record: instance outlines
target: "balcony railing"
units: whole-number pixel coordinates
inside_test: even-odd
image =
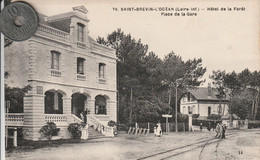
[[[106,79],[103,78],[99,78],[99,83],[102,84],[106,84]]]
[[[61,77],[61,72],[57,70],[51,70],[51,76],[57,77]]]
[[[79,42],[77,42],[77,47],[80,48],[85,49],[86,48],[86,44]]]
[[[78,74],[77,76],[77,80],[82,81],[86,81],[86,77],[87,76]]]
[[[11,126],[22,126],[24,123],[24,114],[22,113],[9,113],[5,115],[5,121],[6,125]]]
[[[73,114],[44,114],[44,121],[45,123],[49,122],[53,122],[58,125],[67,125],[71,123],[81,123],[82,121],[82,120]],[[9,113],[5,115],[5,124],[8,126],[23,126],[24,124],[24,113]]]
[[[69,39],[69,33],[65,32],[49,26],[41,24],[39,24],[38,27],[38,31],[40,31],[44,34],[48,34],[46,35],[51,36],[59,37],[61,39],[65,39],[63,40]]]
[[[44,115],[45,119],[44,117],[45,121],[45,123],[50,122],[54,122],[56,124],[66,123],[65,124],[67,123],[67,115],[59,114],[46,114]]]

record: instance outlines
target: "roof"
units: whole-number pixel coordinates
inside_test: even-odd
[[[215,88],[211,88],[211,92],[209,94],[209,90],[208,87],[200,87],[198,88],[193,90],[189,90],[190,93],[198,100],[219,100],[216,95],[218,95],[218,93],[216,89]],[[226,99],[228,99],[227,97]]]
[[[45,19],[47,16],[41,13],[37,12],[39,23],[46,25],[49,25],[46,21]]]

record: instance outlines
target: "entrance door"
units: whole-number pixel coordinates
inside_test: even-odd
[[[81,114],[85,109],[85,104],[87,97],[83,94],[78,93],[74,93],[72,96],[71,109],[71,113],[74,114],[80,118],[81,118],[80,116],[80,112]]]

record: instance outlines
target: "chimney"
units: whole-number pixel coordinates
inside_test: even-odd
[[[211,98],[212,92],[211,83],[208,83],[208,98]]]

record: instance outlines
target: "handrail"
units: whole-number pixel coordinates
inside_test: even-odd
[[[92,127],[97,130],[102,134],[106,136],[110,136],[114,137],[114,128],[109,126],[106,124],[97,119],[94,115],[87,115],[87,122],[90,126],[94,126]]]
[[[82,123],[83,122],[80,118],[73,114],[69,114],[67,117],[67,122],[70,123]]]
[[[57,124],[58,123],[67,123],[67,115],[61,114],[44,114],[44,117],[45,123],[49,122],[53,122]]]

